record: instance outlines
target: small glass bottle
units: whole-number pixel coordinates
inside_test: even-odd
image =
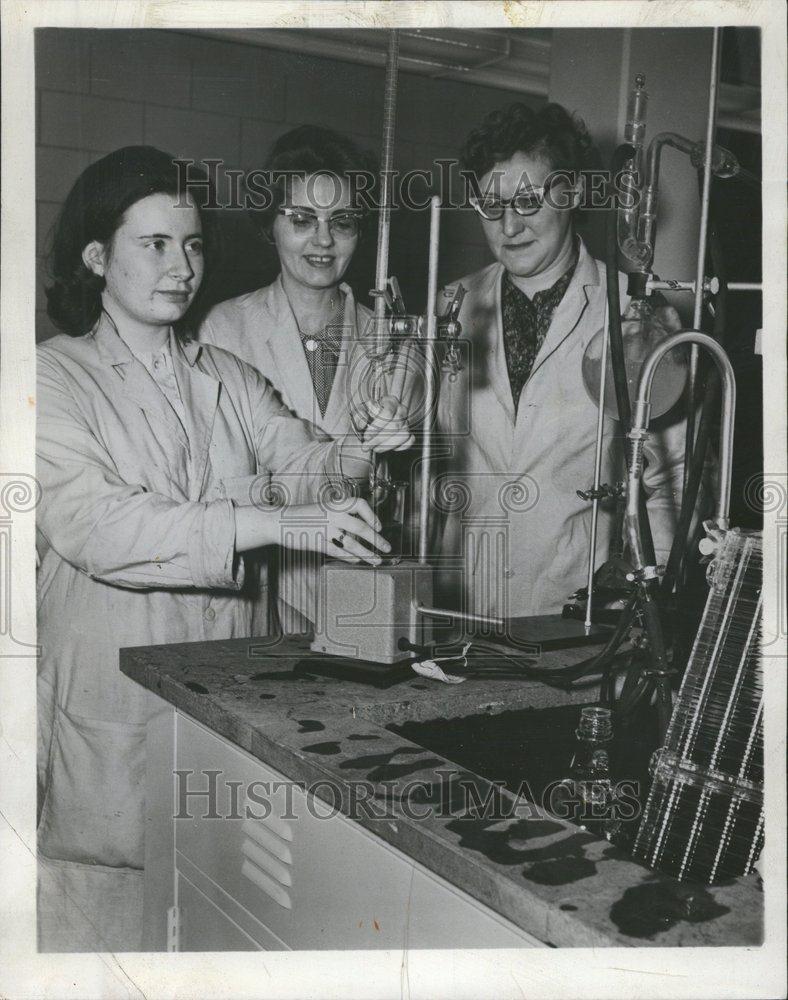
[[[613,730],[611,710],[599,707],[585,707],[581,711],[578,727],[575,731],[576,743],[569,770],[569,776],[562,784],[571,792],[580,809],[578,819],[586,829],[608,839],[614,839],[621,824],[615,817],[615,793],[610,770],[609,745],[613,738]]]

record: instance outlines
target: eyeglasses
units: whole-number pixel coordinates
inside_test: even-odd
[[[553,175],[547,179],[542,189],[531,189],[517,193],[511,199],[502,200],[492,195],[472,196],[470,200],[473,207],[482,218],[489,221],[497,221],[502,218],[507,207],[511,207],[518,216],[525,217],[533,215],[540,211],[554,182],[559,176]]]
[[[363,213],[359,211],[347,211],[335,214],[322,221],[326,221],[331,235],[338,240],[351,239],[359,235]],[[315,213],[305,209],[285,207],[280,207],[277,212],[288,219],[293,230],[296,234],[305,236],[317,233],[321,219]]]

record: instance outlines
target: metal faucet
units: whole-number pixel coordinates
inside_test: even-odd
[[[728,531],[732,475],[733,439],[736,398],[736,390],[733,368],[724,349],[711,336],[695,330],[673,334],[656,347],[646,358],[641,371],[633,414],[632,428],[627,436],[631,443],[627,474],[625,526],[634,565],[635,579],[646,580],[656,578],[656,567],[646,565],[641,541],[639,503],[643,466],[643,447],[648,434],[648,426],[650,417],[652,384],[657,367],[665,355],[675,347],[687,343],[706,348],[711,354],[720,374],[723,394],[719,452],[720,466],[720,483],[715,517],[712,526],[720,531]]]

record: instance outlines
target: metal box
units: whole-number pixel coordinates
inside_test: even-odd
[[[405,643],[422,644],[429,639],[430,623],[415,612],[415,604],[432,605],[432,567],[413,561],[404,561],[400,564],[377,567],[352,565],[340,562],[323,564],[320,574],[314,640],[310,648],[316,652],[378,663],[391,664],[413,658],[414,652],[402,647]]]

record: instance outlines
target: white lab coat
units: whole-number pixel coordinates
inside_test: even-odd
[[[434,493],[437,503],[435,532],[439,601],[477,613],[516,617],[560,612],[568,596],[585,583],[592,507],[575,494],[592,486],[598,408],[584,387],[580,370],[584,351],[606,320],[605,268],[581,244],[578,263],[568,289],[557,308],[529,378],[522,391],[516,419],[504,351],[500,300],[503,266],[495,263],[459,281],[467,290],[459,317],[471,353],[454,383],[442,377],[437,418],[439,437]],[[650,436],[645,450],[648,466],[644,479],[658,562],[667,558],[680,506],[685,424],[682,419]],[[605,417],[602,482],[615,483],[623,479],[621,425]],[[597,566],[608,556],[614,519],[610,505],[602,505],[597,546]],[[445,288],[442,300],[448,305],[457,284]],[[622,312],[627,300],[622,291]]]
[[[325,413],[321,414],[297,324],[279,276],[271,285],[219,304],[212,309],[201,325],[198,335],[200,341],[222,347],[252,365],[278,390],[287,406],[299,417],[309,421],[335,439],[351,433],[350,398],[357,398],[358,375],[367,360],[361,338],[371,336],[371,310],[355,302],[351,288],[344,283],[339,286],[345,297],[342,344],[336,372]],[[319,558],[313,554],[294,550],[269,551],[267,569],[270,588],[277,595],[281,623],[286,633],[308,631],[314,619]]]
[[[141,945],[141,879],[144,854],[143,821],[144,738],[150,696],[118,671],[119,647],[263,635],[268,631],[266,595],[254,559],[236,558],[234,503],[250,502],[250,486],[279,474],[294,501],[312,500],[328,474],[338,474],[335,443],[316,440],[308,426],[291,415],[269,384],[253,369],[222,349],[169,339],[173,363],[186,414],[185,430],[158,385],[104,318],[93,332],[81,337],[58,336],[38,347],[37,450],[42,497],[37,516],[38,576],[39,693],[40,873],[40,949],[45,950],[138,950]]]

